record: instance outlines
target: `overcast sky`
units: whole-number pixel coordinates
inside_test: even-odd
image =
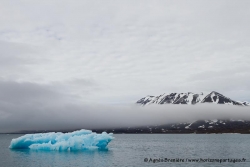
[[[40,87],[32,98],[46,95],[47,87],[66,96],[71,96],[86,102],[95,102],[107,104],[132,103],[147,95],[158,95],[164,93],[179,92],[192,92],[197,93],[215,90],[235,100],[250,100],[250,23],[250,1],[193,1],[110,1],[28,1],[24,0],[17,1],[1,0],[0,8],[0,87],[4,86],[5,91],[25,86],[27,90],[22,92],[24,97],[34,87]],[[6,91],[7,95],[0,92],[4,96],[12,96]],[[12,98],[18,98],[20,95]],[[42,89],[46,89],[45,93]]]
[[[0,0],[0,117],[2,129],[8,127],[13,130],[29,119],[38,122],[50,117],[55,118],[61,117],[65,119],[71,115],[62,116],[65,112],[74,113],[74,120],[79,113],[90,112],[100,113],[102,107],[92,109],[93,104],[106,105],[115,105],[133,104],[138,100],[147,95],[159,95],[165,93],[180,92],[190,92],[199,93],[203,91],[216,91],[235,100],[250,101],[250,1],[246,0],[236,1],[211,0],[174,1],[128,1],[89,1],[55,1]],[[30,123],[25,127],[31,127],[35,124]]]

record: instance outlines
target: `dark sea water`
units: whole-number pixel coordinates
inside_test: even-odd
[[[187,167],[196,166],[210,166],[214,167],[221,166],[250,167],[250,135],[234,134],[120,134],[114,135],[115,139],[109,144],[109,151],[83,151],[75,152],[43,151],[19,150],[10,150],[8,147],[12,138],[16,138],[22,135],[12,135],[0,134],[0,167],[13,167],[17,166],[28,167],[51,167],[49,166],[58,167],[91,166],[95,167],[98,166],[161,166],[183,166]],[[200,159],[206,161],[205,159],[232,159],[240,159],[245,158],[246,162],[196,162],[188,162],[186,161]],[[167,161],[165,158],[170,159],[183,159],[184,162],[157,162],[157,159]]]

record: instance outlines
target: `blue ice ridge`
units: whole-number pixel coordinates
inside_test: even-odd
[[[12,140],[9,147],[11,149],[21,149],[42,150],[48,150],[69,151],[84,150],[103,149],[107,149],[107,146],[109,142],[114,138],[112,133],[101,132],[103,133],[99,134],[98,134],[89,130],[81,129],[83,130],[80,130],[68,133],[54,132],[45,133],[31,134],[27,134],[23,136],[13,139]]]

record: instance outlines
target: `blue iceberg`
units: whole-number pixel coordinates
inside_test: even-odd
[[[95,133],[90,130],[86,130],[82,129],[83,130],[80,130],[68,133],[55,132],[45,133],[31,134],[27,134],[25,135],[12,140],[9,147],[11,149],[21,149],[42,150],[48,150],[69,151],[83,150],[102,149],[107,149],[107,146],[110,141],[114,138],[112,133],[109,133],[103,132],[100,134]]]

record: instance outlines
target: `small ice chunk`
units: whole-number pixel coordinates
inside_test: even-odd
[[[219,121],[216,119],[212,120],[211,121],[215,123]]]

